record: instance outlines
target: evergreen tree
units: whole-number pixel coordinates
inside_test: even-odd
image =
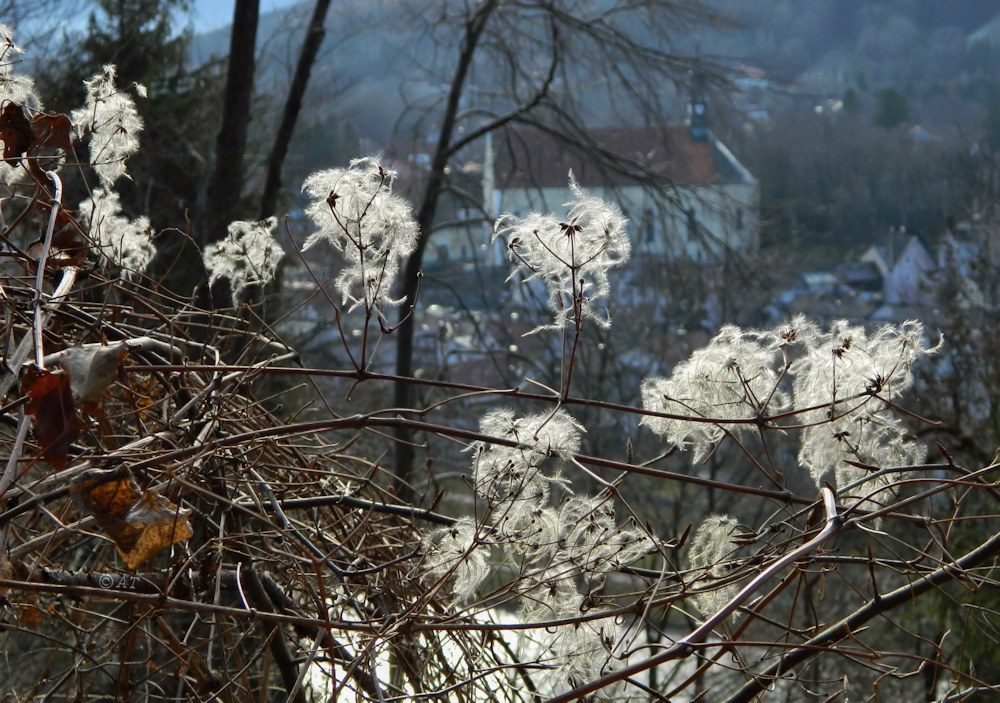
[[[910,120],[910,108],[907,98],[900,92],[892,87],[876,92],[876,98],[874,124],[882,129],[892,129]]]
[[[70,35],[67,40],[75,44],[80,60],[59,67],[53,109],[68,110],[77,106],[82,98],[81,87],[83,81],[104,65],[111,63],[116,65],[120,80],[123,85],[133,82],[147,83],[152,87],[182,72],[189,39],[189,34],[177,30],[177,21],[188,8],[188,0],[97,0],[96,7],[89,15],[86,33],[82,36]],[[67,100],[70,104],[58,104]]]
[[[156,230],[186,222],[197,208],[211,151],[212,125],[221,72],[211,65],[191,70],[186,61],[191,35],[182,25],[190,4],[189,0],[97,0],[84,33],[65,35],[65,55],[75,55],[76,61],[49,63],[38,80],[46,109],[69,112],[84,103],[83,82],[109,64],[117,66],[117,84],[125,91],[140,83],[148,88],[147,98],[136,102],[144,126],[139,151],[129,162],[130,181],[117,182],[124,213],[147,215]],[[177,250],[167,242],[166,251]]]

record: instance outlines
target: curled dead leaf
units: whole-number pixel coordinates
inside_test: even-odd
[[[45,263],[47,271],[58,270],[68,267],[85,268],[89,263],[88,259],[89,247],[80,225],[73,215],[60,207],[56,214],[56,222],[47,259]],[[39,239],[29,245],[26,250],[30,265],[34,270],[43,251],[43,240]],[[34,207],[33,215],[43,227],[50,217],[51,204],[40,202]]]
[[[28,397],[26,412],[33,417],[33,431],[41,449],[43,458],[56,469],[66,466],[68,450],[84,426],[75,409],[70,376],[62,371],[49,371],[29,364],[21,375],[21,389]]]
[[[22,106],[8,100],[0,113],[0,138],[4,143],[3,156],[4,160],[16,161],[28,151],[34,140],[30,124],[25,115]]]
[[[28,603],[21,606],[18,619],[20,625],[25,628],[34,629],[40,626],[42,622],[42,610],[36,605]],[[37,601],[37,595],[33,595],[31,599]]]
[[[29,152],[33,155],[43,150],[55,150],[68,151],[72,146],[72,124],[68,116],[64,114],[50,114],[40,113],[33,118],[30,124],[30,129],[34,139],[33,144]]]
[[[127,530],[116,542],[119,553],[130,569],[150,559],[159,552],[175,544],[189,539],[193,533],[188,520],[191,510],[180,508],[154,491],[150,490],[144,493],[138,504],[131,509],[125,519]]]
[[[14,572],[12,563],[4,553],[0,552],[0,579],[8,580],[13,578]],[[8,589],[4,586],[0,586],[0,599],[4,598]]]
[[[69,375],[73,399],[85,406],[99,404],[105,393],[118,376],[122,361],[128,353],[128,346],[124,341],[113,345],[87,344],[71,347],[46,357],[46,364],[57,365]]]
[[[8,100],[0,113],[0,140],[4,142],[3,156],[4,160],[15,163],[19,162],[23,156],[29,157],[22,163],[39,178],[44,179],[44,173],[47,165],[39,165],[39,160],[48,157],[60,158],[72,145],[72,123],[67,115],[38,113],[29,121],[22,106]]]
[[[157,553],[191,537],[193,533],[188,520],[191,511],[175,505],[152,489],[142,492],[127,470],[105,470],[93,469],[84,472],[72,481],[70,492],[80,508],[95,517],[102,530],[114,541],[118,553],[130,570],[153,558]]]
[[[41,624],[43,612],[38,606],[39,601],[38,594],[33,592],[19,592],[15,589],[17,596],[15,606],[17,614],[17,619],[20,625],[27,628],[36,628]],[[22,562],[10,560],[7,555],[0,553],[0,579],[19,580],[28,580],[29,572]],[[9,589],[0,585],[0,605],[6,604],[6,599]]]
[[[141,491],[127,470],[119,469],[104,470],[100,469],[91,469],[83,472],[73,479],[70,488],[70,492],[81,511],[94,515],[100,523],[101,519],[113,518],[124,519],[133,504],[137,502],[141,496]]]

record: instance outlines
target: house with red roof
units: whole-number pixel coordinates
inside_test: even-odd
[[[634,255],[709,264],[723,262],[731,256],[755,252],[759,248],[760,183],[708,127],[705,103],[695,98],[686,124],[591,127],[568,134],[551,127],[519,125],[501,129],[457,155],[450,172],[454,186],[440,203],[433,241],[424,258],[429,266],[475,261],[489,265],[505,265],[504,247],[490,243],[493,222],[506,212],[520,217],[535,212],[563,213],[573,197],[569,187],[570,175],[588,193],[619,205],[629,219]],[[418,183],[428,163],[431,144],[395,143],[384,153],[391,167],[398,172],[399,187]]]
[[[619,205],[629,218],[634,255],[651,255],[673,259],[685,257],[703,263],[719,262],[731,254],[757,251],[759,244],[759,209],[760,189],[757,180],[710,131],[692,121],[691,125],[592,127],[583,136],[583,145],[571,144],[547,131],[527,127],[507,133],[503,147],[497,150],[492,183],[485,190],[495,214],[510,213],[520,216],[536,211],[563,212],[563,205],[574,198],[568,187],[570,172],[584,191]]]

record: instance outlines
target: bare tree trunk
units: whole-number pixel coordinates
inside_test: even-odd
[[[325,35],[324,23],[331,0],[316,0],[284,108],[282,116],[268,160],[266,177],[259,215],[259,219],[264,219],[274,214],[277,208],[277,200],[281,184],[281,172],[300,111],[311,72]]]
[[[254,77],[254,59],[260,0],[236,0],[234,11],[226,85],[224,95],[222,123],[217,140],[214,175],[210,187],[206,218],[205,242],[212,242],[223,238],[236,210],[243,183],[243,160],[247,137]]]
[[[453,152],[452,138],[466,78],[476,52],[477,45],[490,16],[498,5],[497,0],[490,0],[482,5],[466,24],[458,62],[451,84],[435,152],[417,219],[420,235],[415,249],[407,261],[403,281],[405,300],[397,340],[396,375],[403,379],[411,377],[413,362],[414,316],[421,266],[440,196],[443,189],[446,165]],[[404,498],[412,498],[412,491],[408,483],[415,458],[412,442],[412,432],[400,426],[396,431],[397,444],[395,459],[395,491]],[[412,387],[406,381],[396,383],[394,399],[396,408],[407,408],[411,405]]]

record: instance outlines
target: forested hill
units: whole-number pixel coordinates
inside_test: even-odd
[[[994,2],[941,2],[937,0],[779,0],[714,0],[720,11],[743,24],[745,31],[707,34],[702,40],[706,50],[726,55],[743,57],[789,77],[814,71],[829,63],[833,57],[850,56],[855,68],[875,79],[917,74],[966,44],[966,38],[1000,13],[1000,5]]]
[[[935,127],[954,116],[954,104],[944,111],[932,98],[957,87],[975,102],[988,103],[990,89],[980,85],[991,80],[982,70],[998,52],[986,41],[975,42],[992,19],[998,25],[993,42],[1000,33],[1000,6],[993,2],[944,3],[937,0],[713,0],[727,26],[677,37],[680,51],[695,51],[734,65],[749,65],[764,71],[773,84],[838,98],[851,89],[862,95],[890,87],[908,98],[916,122]],[[433,31],[421,22],[409,22],[406,3],[345,0],[335,3],[327,19],[327,37],[312,90],[318,106],[334,101],[339,113],[359,115],[363,136],[378,142],[388,138],[404,108],[440,95],[444,79],[435,84],[434,75],[447,76],[451,55],[435,41]],[[259,37],[260,52],[259,79],[262,89],[286,85],[313,3],[306,1],[262,16]],[[197,63],[226,53],[228,44],[226,29],[197,36],[192,47],[192,60]]]

